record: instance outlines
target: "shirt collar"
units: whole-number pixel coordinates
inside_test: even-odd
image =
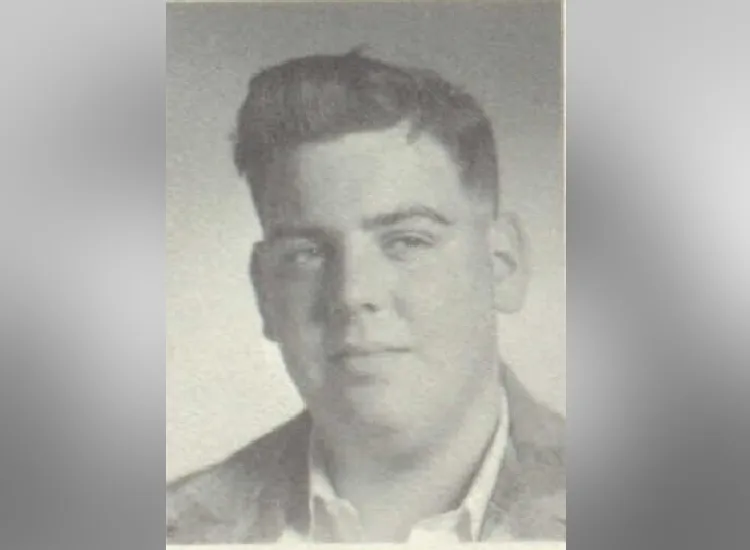
[[[489,447],[463,501],[457,509],[419,522],[415,529],[422,525],[430,525],[430,530],[434,530],[435,525],[451,525],[450,529],[458,529],[463,517],[467,519],[470,526],[471,541],[478,540],[487,508],[493,493],[497,477],[503,463],[509,441],[509,409],[505,389],[499,386],[501,409],[500,419]],[[310,534],[321,532],[319,506],[324,506],[329,521],[342,522],[350,524],[356,523],[357,514],[351,503],[338,496],[325,468],[321,443],[313,429],[308,455],[309,487]],[[329,526],[323,531],[331,531]]]

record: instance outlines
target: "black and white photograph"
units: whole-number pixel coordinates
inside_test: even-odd
[[[166,459],[166,544],[281,545],[386,543],[416,545],[566,541],[566,350],[563,3],[550,1],[495,1],[491,2],[175,3],[167,6],[166,189]]]

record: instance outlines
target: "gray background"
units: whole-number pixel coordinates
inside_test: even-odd
[[[228,137],[251,74],[265,66],[310,53],[342,53],[361,43],[369,44],[372,54],[390,61],[432,68],[471,91],[485,106],[496,128],[503,175],[505,205],[519,212],[531,233],[533,276],[529,298],[522,314],[501,319],[500,344],[504,357],[538,397],[560,411],[565,410],[563,167],[561,9],[555,2],[530,7],[497,3],[482,5],[392,4],[171,6],[167,19],[167,451],[167,474],[170,478],[214,461],[296,413],[301,405],[274,347],[263,340],[246,268],[251,243],[260,236],[245,184],[233,170]]]
[[[568,539],[573,549],[692,548],[748,549],[750,434],[750,346],[750,229],[747,145],[750,141],[750,76],[747,70],[749,3],[739,0],[687,3],[682,0],[575,0],[566,7],[567,173]],[[0,22],[5,81],[0,90],[4,121],[0,248],[0,548],[81,550],[158,548],[164,543],[165,387],[165,97],[165,7],[158,2],[71,0],[64,2],[12,2]]]

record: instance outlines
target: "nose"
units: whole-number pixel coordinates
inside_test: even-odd
[[[377,313],[388,307],[393,279],[393,274],[385,258],[375,249],[364,243],[347,243],[338,254],[339,261],[334,263],[334,272],[330,278],[330,284],[329,304],[335,316],[350,319],[364,313]]]

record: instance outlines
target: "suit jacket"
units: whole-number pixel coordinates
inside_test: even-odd
[[[306,533],[309,524],[307,454],[312,420],[306,412],[249,445],[222,462],[178,480],[167,487],[167,544],[244,544],[277,542],[288,525]],[[566,481],[564,461],[564,419],[536,402],[509,372],[506,382],[509,410],[510,435],[508,449],[484,518],[480,540],[564,540],[566,535]]]

